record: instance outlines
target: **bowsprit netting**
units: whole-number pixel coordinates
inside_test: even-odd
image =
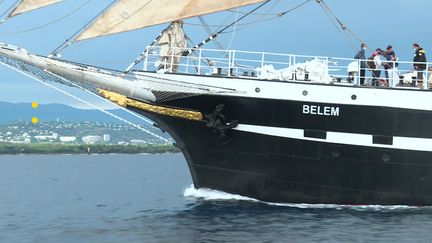
[[[54,82],[69,86],[82,88],[97,94],[99,89],[115,92],[130,98],[138,100],[157,103],[187,97],[206,94],[235,93],[238,91],[232,89],[198,84],[176,80],[162,75],[148,75],[144,72],[135,71],[125,75],[119,71],[107,69],[45,57],[30,54],[24,50],[5,47],[0,45],[0,62],[4,63],[36,77],[46,82]]]
[[[0,61],[0,64],[11,69],[43,84],[66,95],[83,103],[102,112],[103,113],[128,124],[152,136],[166,144],[172,143],[171,139],[163,137],[145,128],[138,124],[131,122],[128,120],[112,113],[106,110],[95,104],[91,103],[76,96],[64,90],[54,86],[45,81],[41,78],[36,76],[37,75],[32,75],[21,70],[14,66],[5,63]],[[142,120],[152,125],[152,122],[139,116]],[[58,79],[64,81],[62,82],[68,83],[69,81],[64,79],[61,77],[57,77]],[[138,117],[137,115],[122,107],[119,107],[125,110],[129,112],[129,113]],[[92,92],[88,90],[84,89],[86,91],[96,95]],[[53,74],[51,75],[55,77],[57,75]],[[76,86],[72,84],[73,87]]]
[[[97,91],[95,87],[86,83],[82,82],[78,80],[74,80],[69,77],[63,77],[71,82],[64,81],[63,79],[40,67],[11,58],[4,56],[0,56],[0,62],[16,68],[41,80],[45,82],[53,82],[72,87],[76,87],[88,90],[95,93]]]

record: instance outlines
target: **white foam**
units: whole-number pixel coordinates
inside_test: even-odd
[[[215,200],[227,200],[236,201],[246,201],[259,202],[258,200],[251,198],[233,194],[228,193],[216,190],[209,189],[205,188],[196,189],[193,185],[191,185],[185,189],[183,195],[186,197],[192,197],[199,198],[201,199],[214,201]]]
[[[395,210],[420,209],[428,208],[432,209],[432,207],[420,207],[401,205],[391,205],[387,206],[377,205],[349,205],[327,204],[320,204],[288,203],[271,203],[262,201],[252,198],[234,194],[232,194],[221,191],[204,188],[197,189],[192,185],[191,185],[185,189],[183,193],[184,197],[191,197],[198,198],[203,200],[216,201],[220,200],[223,201],[246,201],[265,204],[273,206],[287,207],[291,207],[305,209],[352,209],[362,211],[372,211]]]

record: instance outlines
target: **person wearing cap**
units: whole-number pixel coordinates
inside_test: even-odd
[[[387,62],[385,62],[383,66],[384,66],[386,79],[389,87],[395,87],[399,82],[397,70],[397,65],[396,60],[397,62],[397,57],[391,45],[388,45],[385,52],[383,54]]]
[[[382,65],[382,61],[381,56],[383,52],[384,51],[380,48],[379,48],[372,54],[373,58],[374,66],[375,66],[372,70],[372,75],[373,77],[372,82],[372,86],[379,86],[379,80],[381,73]]]
[[[420,45],[416,43],[414,43],[413,46],[413,48],[415,52],[413,62],[414,62],[413,66],[417,73],[417,86],[419,87],[423,87],[423,73],[427,66],[426,63],[427,62],[426,53],[424,49],[420,47]]]
[[[361,44],[361,48],[354,58],[354,59],[361,60],[359,61],[360,67],[360,76],[359,74],[360,80],[360,85],[364,85],[365,76],[367,67],[366,60],[365,62],[366,58],[365,52],[367,48],[367,45],[363,43]]]

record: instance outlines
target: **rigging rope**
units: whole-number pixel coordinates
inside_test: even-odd
[[[217,37],[218,35],[222,33],[229,28],[234,25],[238,22],[242,20],[251,14],[255,12],[259,9],[271,1],[269,0],[266,1],[255,8],[232,23],[229,25],[223,28],[217,32],[209,36],[207,39],[196,45],[192,48],[182,53],[183,56],[187,56],[189,55],[195,50],[201,47]]]
[[[212,30],[211,29],[205,20],[204,17],[200,16],[198,17],[202,25],[206,31],[208,35],[210,35],[215,32]],[[218,40],[214,40],[214,44],[220,49],[222,50],[226,50],[225,49],[222,45]]]
[[[33,31],[41,29],[51,25],[55,24],[72,15],[81,9],[93,0],[87,0],[87,1],[80,5],[72,11],[65,15],[59,18],[45,24],[35,27],[19,31],[13,32],[1,33],[1,35],[12,35],[24,33]]]
[[[4,22],[5,22],[8,17],[7,15],[4,19],[3,17],[7,14],[8,14],[23,0],[16,0],[14,4],[2,13],[0,14],[0,18],[2,18],[0,21],[0,24]]]
[[[91,24],[95,21],[96,21],[98,17],[104,13],[114,5],[118,0],[113,0],[112,2],[97,15],[92,19],[85,25],[73,34],[72,36],[67,39],[59,46],[54,50],[53,50],[49,56],[57,56],[59,52],[60,52],[66,48],[71,45],[75,42],[75,38]],[[153,0],[149,0],[151,1]]]
[[[230,41],[227,48],[228,50],[231,49],[232,44],[237,30],[238,17],[239,13],[237,12],[238,8],[236,8],[236,12],[234,24],[232,33]]]
[[[207,39],[208,41],[204,43],[203,42],[198,45],[195,45],[194,49],[198,48],[205,44],[211,40],[215,39],[218,35],[224,32],[224,30],[225,30],[234,25],[236,27],[237,23],[244,18],[250,14],[251,14],[272,0],[267,0],[267,1],[260,5],[256,8],[238,19],[238,13],[236,16],[236,20],[232,23],[231,24],[224,27],[224,28],[217,32],[213,32],[209,33],[210,37]],[[123,74],[123,75],[127,75],[132,69],[132,68],[144,59],[146,54],[148,50],[146,49],[141,53],[139,54],[135,61],[130,64],[125,70]],[[164,31],[160,32],[162,33],[149,45],[151,46],[156,43],[161,36]],[[183,52],[183,56],[190,55],[192,51],[188,49],[188,51]],[[205,23],[204,19],[200,18],[201,21]],[[222,50],[224,48],[219,44]],[[229,18],[228,19],[224,21],[227,22]],[[169,28],[169,26],[165,29],[165,30]]]
[[[321,7],[328,17],[338,30],[344,37],[350,45],[353,50],[357,50],[356,46],[352,40],[350,38],[346,32],[349,32],[355,39],[361,43],[365,43],[362,38],[361,38],[355,33],[345,24],[336,16],[330,7],[326,4],[324,0],[316,0],[316,1]]]
[[[292,12],[308,3],[313,0],[305,0],[305,1],[285,11],[275,14],[268,14],[273,16],[274,17],[262,19],[248,22],[243,23],[239,23],[236,25],[241,26],[245,26],[255,24],[272,20],[282,17],[291,12]],[[223,25],[225,24],[219,25],[211,24],[207,24],[207,26],[212,27],[216,27],[220,28],[221,27],[226,27],[231,25]],[[192,23],[188,22],[183,23],[186,25],[197,26],[202,26],[202,24],[200,24]],[[243,12],[238,12],[241,14],[246,14]]]
[[[145,50],[141,52],[133,62],[127,67],[123,73],[123,75],[127,75],[132,69],[133,67],[142,61],[145,57],[147,53],[148,49],[146,48]],[[149,46],[153,46],[155,43],[159,41],[165,31],[167,31],[170,27],[170,25],[164,29],[150,44]]]
[[[169,140],[148,130],[144,128],[139,125],[129,121],[104,109],[101,107],[84,100],[64,90],[46,82],[35,76],[29,74],[17,68],[2,62],[0,64],[17,72],[40,83],[53,89],[63,94],[81,102],[102,112],[107,115],[112,117],[136,128],[143,132],[155,137],[163,141],[168,144],[173,142]],[[62,77],[46,70],[44,71],[60,79],[61,80],[81,89],[97,97],[106,101],[105,99],[86,89],[77,85]],[[135,114],[123,107],[119,107],[123,110],[147,122],[148,123],[153,125],[152,122],[139,116]]]
[[[338,24],[338,23],[326,9],[320,3],[320,6],[323,10],[326,15],[329,19],[332,24],[334,25],[337,30],[342,36],[348,44],[353,51],[357,50],[356,49],[355,45],[352,41],[344,30],[342,27],[342,30]],[[319,0],[316,1],[319,3]]]

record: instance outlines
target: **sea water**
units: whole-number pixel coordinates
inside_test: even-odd
[[[249,198],[206,189],[194,190],[184,157],[180,154],[168,155],[44,155],[0,156],[0,242],[200,242],[293,242],[316,241],[337,241],[380,242],[384,241],[427,242],[432,240],[432,208],[428,207],[383,206],[362,206],[358,207],[333,205],[283,204],[269,204]]]

